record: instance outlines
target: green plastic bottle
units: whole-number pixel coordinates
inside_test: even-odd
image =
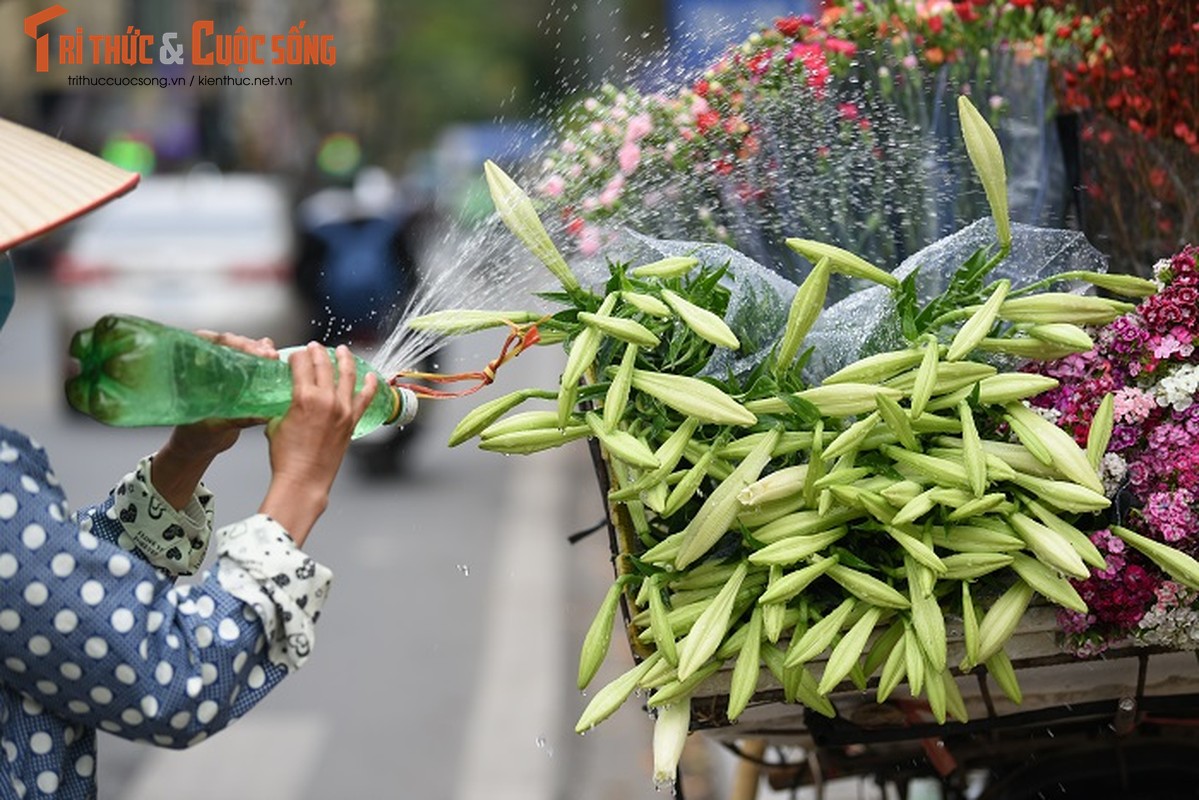
[[[186,424],[206,419],[274,418],[283,415],[291,403],[292,377],[284,349],[278,361],[255,356],[208,341],[188,331],[130,315],[106,315],[91,328],[77,332],[70,343],[70,354],[80,362],[80,373],[66,382],[68,402],[76,409],[110,426],[131,427]],[[405,425],[416,416],[417,398],[410,390],[392,387],[379,375],[379,388],[353,434],[356,439],[385,424]],[[357,387],[361,387],[366,374],[375,368],[357,356]]]

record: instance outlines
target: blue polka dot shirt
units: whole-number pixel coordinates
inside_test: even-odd
[[[95,798],[95,729],[161,746],[183,748],[204,740],[250,709],[309,654],[312,626],[328,588],[329,572],[301,553],[277,524],[260,514],[217,533],[218,563],[196,586],[175,588],[173,577],[149,564],[130,545],[118,513],[111,513],[115,496],[72,516],[44,451],[24,435],[0,426],[0,798]]]

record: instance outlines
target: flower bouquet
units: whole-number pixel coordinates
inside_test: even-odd
[[[1015,703],[1022,695],[1011,653],[1035,598],[1083,614],[1090,610],[1074,584],[1111,567],[1085,528],[1087,516],[1110,508],[1097,466],[1114,429],[1114,416],[1089,425],[1081,446],[1068,431],[1031,410],[1024,402],[1060,385],[1058,379],[1011,367],[1029,358],[1056,358],[1090,351],[1094,343],[1081,326],[1109,324],[1135,307],[1131,303],[1054,289],[1059,282],[1080,281],[1137,298],[1157,290],[1152,281],[1083,270],[1032,281],[1039,265],[1022,264],[998,277],[1024,234],[1009,223],[1002,152],[981,114],[961,98],[963,137],[993,211],[990,232],[945,271],[945,283],[932,295],[922,289],[922,273],[890,274],[845,249],[798,237],[785,243],[815,265],[798,287],[732,260],[674,254],[649,260],[614,249],[599,276],[578,275],[551,241],[524,192],[494,164],[487,164],[487,180],[501,219],[562,284],[539,299],[555,307],[518,313],[447,309],[410,321],[414,328],[450,333],[507,326],[520,344],[566,343],[567,358],[557,387],[523,389],[486,402],[465,416],[451,435],[451,446],[476,438],[484,450],[524,455],[586,438],[595,442],[599,478],[607,496],[616,576],[582,644],[577,685],[587,688],[608,653],[615,614],[623,606],[635,665],[592,695],[577,724],[579,732],[598,724],[638,691],[655,715],[655,778],[672,780],[684,739],[691,728],[726,726],[757,707],[798,704],[810,729],[818,717],[836,721],[869,691],[879,703],[941,724],[970,717],[962,676],[986,674]],[[835,370],[812,375],[810,339],[842,306],[824,307],[835,273],[882,287],[859,323],[891,317],[895,336],[872,335]],[[1116,525],[1110,532],[1189,589],[1199,589],[1199,562],[1179,550]],[[899,736],[918,736],[905,716]],[[896,697],[902,683],[912,700]]]
[[[1050,59],[1065,58],[1093,34],[1090,24],[1072,26],[1066,12],[1034,11],[1023,3],[873,2],[831,3],[821,21],[805,16],[780,19],[733,48],[682,89],[650,94],[610,85],[570,110],[564,117],[560,144],[546,157],[537,186],[587,254],[600,249],[604,232],[625,223],[647,234],[673,238],[705,238],[725,242],[790,278],[802,277],[811,264],[779,244],[790,235],[818,238],[880,263],[895,263],[985,212],[985,199],[969,185],[967,157],[957,137],[955,94],[986,98],[984,109],[1009,149],[1023,153],[1013,175],[1013,217],[1017,222],[1060,222],[1049,210],[1059,198],[1051,197],[1054,180],[1062,178],[1046,78]],[[1045,35],[1062,28],[1067,35]]]
[[[1192,554],[1199,552],[1199,351],[1199,270],[1196,265],[1197,249],[1189,245],[1171,258],[1159,261],[1153,271],[1160,290],[1097,332],[1095,349],[1036,366],[1036,372],[1059,380],[1059,386],[1033,399],[1033,407],[1076,438],[1085,437],[1097,417],[1113,419],[1112,435],[1099,466],[1107,495],[1117,499],[1115,519],[1147,538]],[[1067,647],[1080,655],[1092,655],[1126,643],[1194,650],[1199,643],[1199,596],[1177,582],[1104,526],[1090,537],[1107,561],[1107,567],[1074,585],[1088,606],[1087,612],[1062,610],[1059,616]]]
[[[1117,1],[1101,5],[1103,33],[1087,51],[1087,57],[1060,75],[1059,95],[1063,106],[1081,117],[1082,226],[1094,243],[1111,256],[1118,270],[1143,273],[1157,258],[1199,238],[1199,78],[1196,33],[1199,29],[1199,4],[1193,0],[1152,0],[1148,2]]]
[[[808,263],[779,243],[797,232],[835,242],[875,260],[896,261],[925,243],[918,138],[883,108],[874,108],[846,87],[832,88],[822,49],[812,45],[800,53],[766,48],[751,57],[735,56],[709,70],[708,77],[677,93],[643,93],[632,87],[607,86],[569,112],[566,133],[544,161],[537,192],[558,214],[585,256],[597,252],[616,228],[626,224],[652,236],[725,242],[786,276],[796,276]]]
[[[1013,218],[1025,223],[1058,226],[1064,222],[1067,177],[1056,129],[1052,74],[1071,68],[1093,48],[1099,31],[1094,17],[1077,13],[1072,4],[1065,2],[1050,6],[1031,1],[951,0],[836,0],[828,5],[820,23],[831,33],[855,44],[861,53],[852,70],[869,94],[877,94],[898,107],[903,118],[918,127],[934,155],[930,165],[937,235],[944,235],[986,212],[983,199],[969,189],[969,164],[954,133],[957,127],[953,97],[959,93],[972,97],[984,108],[1006,151],[1023,154],[1009,176]]]

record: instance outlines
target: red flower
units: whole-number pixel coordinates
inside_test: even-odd
[[[696,94],[702,97],[707,97],[709,90],[709,81],[700,78],[694,85],[693,90]]]
[[[794,38],[798,37],[802,28],[802,24],[800,18],[795,16],[780,18],[775,21],[775,27],[782,35]]]
[[[1199,139],[1195,131],[1190,128],[1184,121],[1180,121],[1175,124],[1173,131],[1175,136],[1190,146],[1194,147]]]
[[[928,26],[931,32],[935,34],[940,33],[944,27],[944,21],[942,17],[938,16],[933,16],[928,19]]]
[[[954,7],[955,11],[961,20],[965,23],[970,23],[978,20],[979,16],[970,2],[955,2]]]
[[[699,113],[696,117],[696,127],[699,132],[703,133],[710,128],[718,124],[720,120],[719,114],[711,110]]]
[[[830,72],[824,53],[819,45],[798,43],[792,47],[789,54],[790,58],[801,61],[807,75],[807,82],[810,87],[821,90],[829,80]]]
[[[1031,8],[1034,4],[1036,0],[1010,0],[1013,6],[1020,8]]]
[[[747,66],[752,75],[760,76],[769,70],[773,55],[773,51],[768,49],[755,55],[749,59]]]

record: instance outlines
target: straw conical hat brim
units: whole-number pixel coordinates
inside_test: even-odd
[[[94,209],[134,188],[141,176],[115,166],[74,146],[7,120],[0,118],[0,253]]]

